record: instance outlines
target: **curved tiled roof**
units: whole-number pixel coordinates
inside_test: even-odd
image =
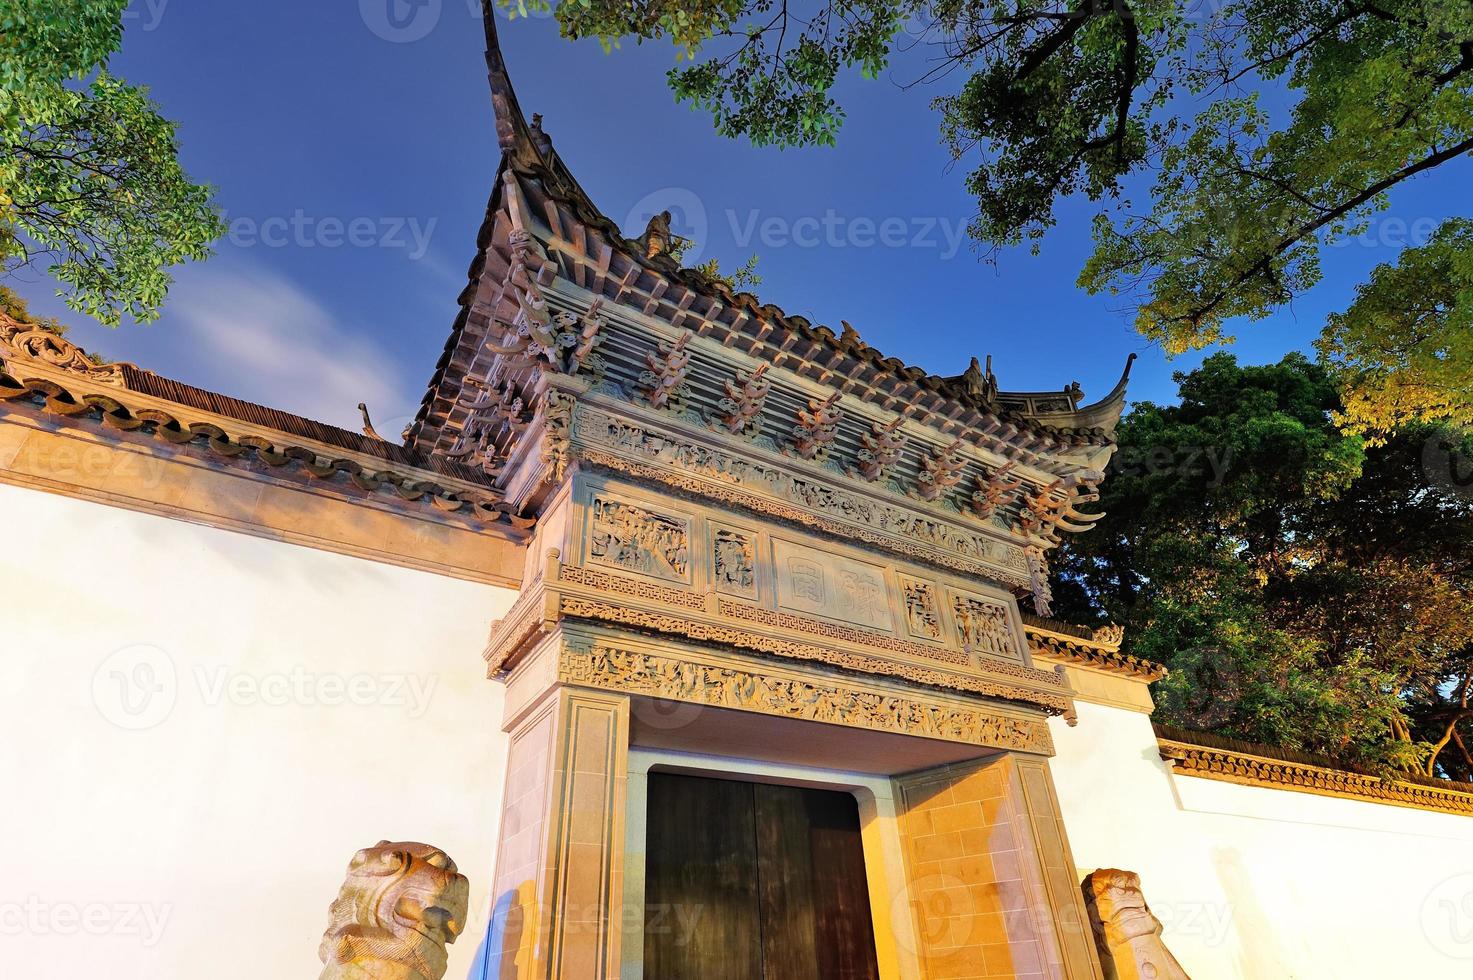
[[[722,308],[801,339],[824,350],[855,358],[909,384],[1045,435],[1102,442],[1110,439],[1124,406],[1126,389],[1135,354],[1129,357],[1120,381],[1104,398],[1080,407],[1078,386],[1067,386],[1055,392],[998,392],[989,368],[984,375],[975,359],[967,372],[953,377],[938,376],[883,353],[863,342],[850,327],[841,333],[762,300],[751,292],[733,290],[726,282],[680,264],[669,253],[647,249],[640,240],[629,238],[592,200],[557,153],[536,115],[529,124],[522,110],[502,57],[494,13],[485,19],[488,71],[499,144],[503,154],[501,168],[533,183],[583,225],[599,234],[627,260],[713,301]],[[428,416],[454,354],[458,348],[491,238],[502,182],[498,180],[482,228],[461,310],[423,400],[416,425]]]

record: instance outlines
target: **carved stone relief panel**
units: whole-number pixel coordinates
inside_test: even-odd
[[[666,580],[688,583],[691,578],[691,522],[687,517],[660,513],[648,508],[599,494],[592,499],[588,551],[590,562]]]
[[[894,630],[886,572],[883,567],[820,551],[777,538],[773,541],[778,601],[780,606],[852,624],[890,632]]]
[[[1008,607],[999,600],[954,591],[951,595],[953,619],[958,642],[965,648],[980,654],[1014,660],[1020,660],[1019,650]]]
[[[901,575],[899,581],[903,599],[906,630],[913,637],[937,641],[944,640],[940,608],[935,587],[931,582]]]
[[[758,598],[757,575],[757,536],[751,532],[713,525],[711,532],[712,570],[713,582],[716,592],[754,600]]]

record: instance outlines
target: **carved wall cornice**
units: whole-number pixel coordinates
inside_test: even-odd
[[[959,742],[997,749],[1051,755],[1054,749],[1045,720],[1016,718],[978,706],[961,706],[913,695],[861,687],[833,675],[795,676],[727,663],[702,663],[685,656],[668,656],[629,648],[612,641],[597,641],[587,653],[565,647],[560,653],[558,672],[560,682],[721,708]]]
[[[1170,763],[1174,772],[1239,784],[1410,807],[1473,816],[1473,793],[1466,789],[1442,788],[1267,757],[1229,749],[1205,746],[1161,737],[1158,741],[1161,758]]]
[[[46,358],[14,357],[0,366],[0,409],[56,419],[125,440],[150,442],[169,452],[202,455],[216,464],[259,474],[261,478],[303,484],[356,501],[368,495],[382,495],[384,505],[418,505],[439,514],[519,537],[533,524],[514,515],[489,488],[456,481],[431,471],[383,467],[383,459],[305,440],[116,386],[111,374],[94,374],[91,360],[82,366],[71,365],[69,356],[59,355],[66,365]]]
[[[1034,656],[1050,662],[1075,664],[1138,679],[1144,682],[1154,682],[1167,676],[1169,672],[1165,666],[1155,662],[1120,653],[1118,639],[1113,644],[1051,631],[1025,621],[1024,630],[1031,652]]]

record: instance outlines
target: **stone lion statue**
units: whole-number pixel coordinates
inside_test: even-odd
[[[1083,883],[1084,898],[1100,953],[1106,980],[1191,980],[1161,939],[1162,926],[1147,906],[1137,873],[1115,869],[1101,869],[1087,876]]]
[[[455,863],[442,849],[420,843],[379,841],[375,846],[358,851],[351,861],[342,888],[329,910],[329,923],[318,952],[325,967],[318,980],[442,980],[448,966],[446,948],[463,930],[468,904],[468,879],[458,873]]]

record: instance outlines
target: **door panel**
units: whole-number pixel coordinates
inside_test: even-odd
[[[645,980],[878,980],[857,805],[853,797],[844,793],[654,773],[649,778],[646,897]]]
[[[873,924],[856,801],[849,795],[809,791],[807,798],[814,877],[814,907],[816,911],[816,944],[819,955],[819,976],[831,980],[877,980],[879,976],[873,937]]]
[[[809,829],[803,789],[757,783],[754,787],[756,814],[758,867],[760,878],[759,894],[762,926],[764,980],[810,980],[817,975],[816,921],[813,868],[809,843]]]
[[[757,892],[758,885],[752,783],[651,774],[649,781],[646,893],[645,977],[661,980],[763,980]]]

